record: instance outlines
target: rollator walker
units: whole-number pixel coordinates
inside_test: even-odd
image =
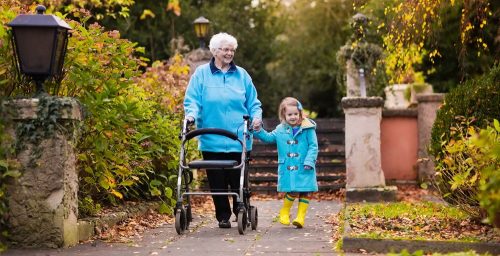
[[[201,195],[206,195],[235,196],[237,200],[237,215],[238,231],[242,236],[245,232],[247,227],[251,226],[252,230],[256,230],[258,222],[258,212],[256,207],[250,205],[250,191],[248,177],[248,172],[245,167],[249,162],[247,147],[245,141],[250,138],[249,129],[249,116],[245,115],[243,118],[243,138],[238,138],[238,135],[227,130],[215,128],[203,128],[190,131],[188,127],[192,124],[186,119],[184,119],[181,134],[181,146],[179,162],[179,168],[177,184],[177,201],[175,209],[175,225],[176,231],[179,235],[184,233],[189,227],[189,225],[192,220],[192,212],[190,200],[190,196]],[[207,134],[213,134],[223,136],[239,142],[242,148],[240,165],[236,160],[196,160],[186,163],[186,145],[188,141],[198,136]],[[190,185],[193,179],[192,169],[223,169],[226,171],[240,171],[240,184],[238,193],[227,191],[216,192],[208,191],[190,191]]]

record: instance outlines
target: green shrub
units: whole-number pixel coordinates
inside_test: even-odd
[[[478,185],[480,171],[478,168],[479,163],[473,160],[479,154],[478,149],[471,147],[469,137],[475,134],[477,128],[473,126],[472,121],[458,116],[457,119],[462,121],[454,127],[450,128],[450,134],[455,138],[444,144],[441,152],[442,158],[437,163],[435,168],[436,172],[434,179],[434,183],[444,199],[453,204],[458,206],[470,215],[477,219],[481,219],[481,213],[478,200],[477,201]]]
[[[448,166],[445,162],[446,152],[446,147],[450,142],[460,140],[463,133],[456,132],[460,127],[469,126],[468,121],[473,120],[474,122],[473,126],[480,128],[484,128],[489,123],[500,116],[500,75],[500,64],[495,64],[488,73],[476,79],[472,79],[459,86],[446,95],[444,103],[438,111],[432,130],[431,137],[431,144],[429,150],[430,155],[432,155],[437,166]],[[436,180],[439,190],[444,192],[444,199],[450,202],[463,202],[473,198],[476,193],[476,187],[471,187],[468,189],[461,187],[460,193],[453,192],[451,187],[452,179],[454,176],[453,170],[447,170],[451,173],[442,173],[440,177]],[[476,207],[477,201],[470,204]]]
[[[440,158],[441,146],[454,138],[450,134],[450,128],[459,122],[454,117],[461,116],[468,118],[475,117],[477,127],[486,127],[487,123],[500,116],[500,64],[495,64],[488,73],[476,79],[471,79],[460,85],[451,91],[445,96],[444,103],[438,111],[432,130],[431,137],[430,153],[439,161]]]
[[[473,147],[479,150],[480,154],[477,155],[477,160],[479,164],[480,171],[479,188],[478,198],[481,208],[485,210],[487,214],[485,222],[492,224],[496,227],[500,227],[500,126],[499,121],[495,118],[493,125],[488,126],[486,129],[482,129],[479,131],[478,136],[472,138],[471,143]]]
[[[473,122],[469,120],[463,119],[462,123],[451,129],[451,134],[459,138],[451,140],[443,146],[442,152],[443,158],[436,166],[436,182],[437,186],[444,198],[460,207],[472,216],[490,224],[495,224],[499,226],[500,220],[497,215],[500,209],[500,125],[497,119],[494,120],[493,125],[489,125],[484,130],[473,126]]]
[[[179,56],[178,62],[163,67],[164,73],[159,73],[160,68],[150,69],[143,75],[139,69],[145,65],[142,58],[134,57],[143,51],[133,43],[120,38],[119,33],[115,31],[107,32],[96,23],[87,28],[75,22],[71,22],[73,29],[73,36],[69,43],[72,52],[68,51],[67,64],[69,68],[66,79],[61,82],[60,93],[68,93],[78,98],[83,104],[88,115],[83,126],[82,135],[77,147],[80,173],[80,198],[92,198],[95,203],[116,203],[120,199],[145,199],[158,198],[164,200],[163,211],[170,212],[174,203],[173,190],[178,160],[177,152],[179,148],[179,122],[182,114],[178,95],[183,95],[187,82],[187,76],[189,69]],[[150,79],[161,86],[150,90]]]
[[[9,37],[9,33],[10,29],[6,24],[13,20],[22,9],[20,7],[21,5],[16,1],[12,1],[12,3],[4,3],[3,1],[0,7],[0,23],[3,25],[0,25],[0,97],[10,96],[16,87],[19,83],[17,73],[14,65],[12,65],[14,60],[13,53],[11,46],[11,42]]]
[[[8,235],[7,230],[6,219],[5,221],[4,215],[8,210],[7,206],[6,191],[5,182],[8,177],[7,174],[9,170],[9,165],[7,161],[6,151],[7,149],[4,142],[7,136],[4,132],[4,126],[5,120],[0,116],[0,231],[0,253],[6,249],[5,245],[3,242]],[[0,98],[0,113],[2,113],[2,101]]]
[[[17,171],[18,167],[17,163],[9,158],[12,149],[10,146],[11,139],[5,130],[8,120],[4,119],[5,115],[3,107],[3,103],[6,97],[14,88],[14,81],[11,77],[16,77],[12,64],[13,57],[12,52],[8,38],[8,28],[5,24],[14,19],[20,9],[18,1],[11,1],[11,3],[3,3],[0,7],[0,23],[2,24],[0,27],[0,254],[6,249],[6,245],[5,241],[8,236],[7,221],[4,217],[8,210],[8,205],[6,191],[6,180],[18,177],[20,173]]]

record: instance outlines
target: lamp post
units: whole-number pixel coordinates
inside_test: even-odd
[[[70,27],[65,21],[53,15],[44,15],[46,8],[42,5],[38,5],[36,9],[37,14],[33,15],[29,14],[18,15],[14,20],[7,24],[11,27],[13,32],[12,43],[17,67],[20,72],[30,77],[35,81],[36,87],[36,97],[45,94],[43,84],[46,79],[53,76],[58,75],[62,72],[63,65],[66,52]]]
[[[200,48],[205,48],[205,39],[208,33],[209,24],[210,22],[209,20],[202,16],[201,16],[196,19],[193,21],[195,33],[199,40]]]

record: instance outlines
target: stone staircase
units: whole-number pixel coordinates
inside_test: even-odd
[[[344,119],[332,119],[317,119],[313,120],[317,123],[317,133],[319,148],[318,160],[316,165],[317,169],[317,178],[320,191],[336,191],[345,187],[345,170],[344,131]],[[277,171],[277,150],[275,145],[265,144],[254,138],[254,141],[250,164],[247,168],[249,172],[250,187],[253,192],[262,193],[276,193]],[[278,124],[279,120],[275,119],[264,119],[264,128],[268,131],[272,130]]]

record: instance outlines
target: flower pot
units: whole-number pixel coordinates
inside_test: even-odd
[[[406,99],[405,98],[405,92],[410,85],[408,84],[396,84],[389,86],[385,87],[384,91],[386,97],[384,106],[388,109],[403,109],[407,108],[410,104],[410,102]]]

